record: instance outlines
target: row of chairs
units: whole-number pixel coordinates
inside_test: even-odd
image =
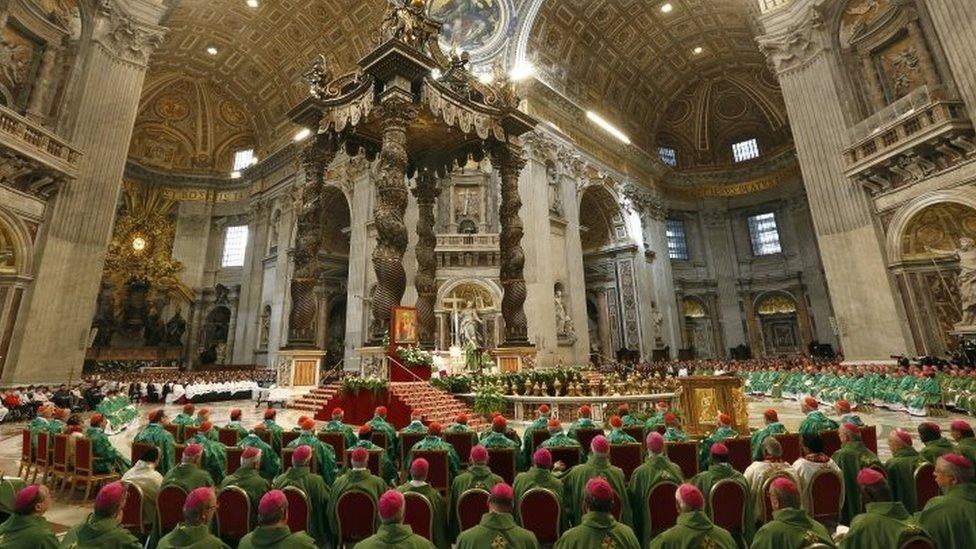
[[[46,484],[49,476],[59,495],[70,485],[69,500],[72,498],[79,483],[86,487],[82,502],[86,502],[90,498],[93,487],[119,479],[119,475],[114,473],[106,474],[95,473],[92,441],[85,437],[75,437],[74,442],[74,463],[68,463],[69,434],[58,434],[52,437],[49,433],[41,432],[37,434],[36,447],[32,448],[30,430],[22,429],[22,449],[18,475],[26,480],[31,477],[31,483],[36,483],[40,474],[41,483]]]

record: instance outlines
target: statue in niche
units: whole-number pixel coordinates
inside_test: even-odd
[[[480,220],[480,191],[475,187],[470,189],[459,189],[456,195],[455,220],[470,219],[476,222]]]
[[[222,284],[217,283],[215,287],[215,303],[223,305],[228,304],[229,289]]]
[[[971,328],[976,331],[976,243],[970,238],[964,237],[959,239],[959,248],[955,250],[941,250],[926,246],[925,249],[931,253],[943,255],[953,255],[958,258],[959,272],[956,282],[960,300],[962,320],[954,326],[958,329]]]
[[[460,311],[459,328],[463,346],[472,346],[475,348],[481,348],[482,346],[480,335],[484,323],[479,314],[476,305],[471,301],[467,301],[465,308]]]
[[[575,342],[576,337],[574,324],[571,317],[568,312],[564,299],[561,287],[558,284],[554,292],[554,300],[555,312],[557,335],[560,340]]]
[[[552,164],[547,164],[546,169],[547,180],[549,185],[550,203],[550,213],[560,216],[564,216],[564,210],[560,190],[558,173],[555,166]]]
[[[155,347],[160,345],[164,340],[166,333],[166,329],[157,308],[154,304],[150,304],[149,311],[143,325],[143,344],[148,347]]]
[[[265,306],[260,318],[259,333],[259,347],[264,348],[268,347],[272,311],[270,306]]]
[[[226,342],[221,342],[216,345],[216,363],[222,365],[227,364],[227,352],[228,350]]]
[[[13,249],[0,250],[0,274],[16,274],[17,270],[15,264],[15,255]]]
[[[179,308],[166,324],[165,344],[169,346],[182,346],[182,338],[186,330],[186,321],[182,318]]]
[[[656,302],[651,302],[651,320],[654,331],[655,339],[656,344],[660,345],[663,344],[662,334],[663,316],[656,306]]]

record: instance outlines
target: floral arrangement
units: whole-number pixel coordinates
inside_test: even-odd
[[[399,346],[396,351],[397,356],[404,365],[414,367],[421,366],[434,367],[433,354],[416,346]]]
[[[374,376],[366,377],[347,377],[343,379],[341,389],[343,393],[355,393],[366,390],[377,393],[388,388],[388,381]]]
[[[473,412],[487,416],[492,412],[498,410],[503,410],[505,406],[505,400],[502,391],[498,385],[490,382],[486,382],[479,385],[475,393],[475,397],[473,407]]]

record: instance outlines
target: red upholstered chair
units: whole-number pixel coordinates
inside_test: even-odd
[[[685,479],[690,479],[698,473],[698,442],[694,441],[686,442],[668,442],[666,445],[666,452],[670,460],[680,467]]]
[[[748,437],[737,437],[723,441],[729,450],[729,460],[732,467],[743,474],[745,470],[752,462],[752,456],[751,439]]]
[[[218,508],[216,512],[218,536],[232,546],[236,546],[237,542],[251,530],[251,507],[247,493],[241,488],[234,486],[228,486],[220,491],[217,497]],[[289,506],[289,515],[291,515],[291,507]]]
[[[384,449],[387,449],[389,443],[387,433],[382,431],[372,431],[370,435],[370,439],[372,443]]]
[[[897,549],[935,549],[934,543],[929,539],[921,535],[917,535],[905,540]]]
[[[71,482],[71,493],[72,495],[78,482],[85,483],[86,489],[82,502],[86,502],[90,497],[92,486],[118,479],[119,475],[113,473],[105,474],[95,474],[93,470],[94,457],[90,438],[83,437],[76,440],[75,453],[75,470]]]
[[[429,470],[427,481],[432,487],[442,493],[442,495],[446,493],[450,486],[451,481],[450,474],[450,462],[448,450],[419,450],[414,452],[413,459],[423,458],[427,460],[429,464]],[[405,469],[409,470],[409,466]]]
[[[762,524],[772,521],[773,509],[772,510],[769,494],[770,488],[773,482],[778,478],[785,478],[792,481],[794,480],[791,476],[782,471],[773,474],[764,480],[761,487],[761,491],[763,495],[763,504],[761,516],[754,517],[756,521]]]
[[[802,456],[802,451],[800,441],[800,435],[797,433],[789,433],[785,434],[774,435],[774,438],[779,442],[783,450],[782,457],[784,461],[791,464],[797,459]]]
[[[619,495],[613,490],[613,505],[610,511],[614,518],[619,521],[621,516],[623,502]],[[584,513],[588,512],[586,501],[586,495],[583,493],[582,498],[583,500],[581,504],[581,508]]]
[[[338,462],[337,465],[340,468],[347,466],[346,457],[346,441],[344,433],[338,432],[318,432],[316,437],[324,443],[330,445],[333,449]]]
[[[182,456],[186,446],[183,444],[175,444],[174,449],[175,463],[177,464],[182,461]]]
[[[916,468],[914,474],[917,502],[917,507],[920,511],[930,499],[940,495],[940,489],[934,478],[934,466],[928,462],[924,462]]]
[[[639,425],[632,425],[627,427],[623,427],[622,431],[634,438],[638,443],[643,443],[645,435],[645,427],[641,424]]]
[[[311,508],[306,495],[301,489],[293,486],[288,486],[282,490],[288,503],[287,523],[291,532],[307,531],[309,526]]]
[[[259,438],[264,442],[270,446],[274,447],[273,442],[273,434],[269,431],[265,431],[256,433]]]
[[[139,443],[133,442],[130,454],[130,458],[133,465],[140,460],[144,453],[150,449],[155,447],[154,445],[147,443]]]
[[[226,450],[227,470],[228,474],[235,472],[239,469],[244,448],[235,446],[228,446]]]
[[[56,483],[60,483],[62,489],[66,486],[71,474],[71,470],[67,462],[68,444],[68,435],[63,434],[59,434],[54,436],[54,450],[52,456],[51,473],[52,481]]]
[[[655,431],[662,435],[663,436],[666,432],[667,427],[663,424],[662,424],[655,426]]]
[[[339,530],[338,535],[340,543],[355,543],[367,538],[375,533],[376,504],[370,496],[364,492],[356,490],[350,490],[341,494],[336,504],[337,521]]]
[[[385,450],[371,450],[369,452],[367,466],[371,473],[382,478],[381,463],[381,457],[384,451]],[[346,449],[346,462],[351,465],[351,459],[352,449]]]
[[[126,482],[125,484],[126,492],[125,504],[123,505],[121,518],[119,523],[121,527],[127,530],[137,537],[140,537],[146,534],[147,528],[152,526],[143,523],[143,494],[138,485]]]
[[[861,435],[863,444],[870,450],[876,454],[878,453],[877,426],[873,425],[871,426],[865,426],[860,428]]]
[[[623,444],[614,444],[610,445],[609,460],[611,464],[621,468],[625,476],[625,480],[629,482],[632,472],[641,465],[644,455],[644,448],[642,443],[625,443]]]
[[[830,456],[840,448],[841,444],[838,432],[837,430],[829,430],[825,431],[821,431],[819,434],[824,444],[824,454]]]
[[[38,432],[35,451],[34,469],[32,483],[36,483],[38,473],[41,473],[41,484],[45,483],[51,462],[51,447],[49,443],[50,439],[49,433],[45,432]]]
[[[560,538],[561,503],[556,494],[546,488],[532,488],[525,492],[519,502],[519,518],[522,527],[527,529],[534,533],[539,543],[543,545],[553,544]]]
[[[431,502],[421,494],[409,491],[404,493],[405,507],[404,523],[410,526],[413,533],[433,542],[433,526],[434,514]]]
[[[294,431],[284,431],[281,435],[281,446],[283,450],[286,447],[293,441],[299,437],[301,433]]]
[[[182,519],[182,512],[183,506],[187,497],[187,493],[181,488],[177,486],[171,485],[162,489],[157,496],[157,521],[160,537],[173,530]]]
[[[468,462],[471,448],[475,445],[477,434],[472,432],[455,432],[453,433],[443,433],[442,436],[445,442],[453,446],[459,457],[461,467],[465,467],[469,464]]]
[[[399,435],[400,441],[400,460],[403,470],[408,472],[409,468],[409,464],[407,463],[407,457],[414,444],[423,439],[426,435],[419,433],[402,433]]]
[[[812,518],[827,525],[835,525],[839,520],[841,508],[841,499],[844,493],[843,479],[837,472],[827,469],[823,469],[815,473],[806,489],[808,493],[806,495],[811,507],[809,511]]]
[[[488,465],[491,471],[500,476],[509,485],[513,484],[516,473],[516,449],[512,448],[492,448],[487,450],[489,457]]]
[[[550,437],[548,430],[544,429],[537,429],[531,431],[531,452],[533,452],[539,445]]]
[[[747,494],[741,485],[730,479],[723,479],[715,483],[711,488],[709,495],[709,509],[713,523],[727,530],[736,538],[740,538],[745,530],[745,514],[746,506],[751,504]]]
[[[554,448],[549,448],[552,458],[553,463],[561,461],[565,464],[567,470],[572,467],[582,462],[582,448],[572,447],[556,447]]]
[[[171,434],[174,439],[174,443],[181,443],[182,439],[179,437],[180,433],[179,426],[169,423],[163,424],[163,428]]]
[[[191,439],[198,433],[199,429],[197,426],[187,425],[183,427],[183,442],[184,444]]]
[[[22,450],[19,470],[17,475],[25,479],[29,476],[34,465],[32,450],[31,435],[29,429],[22,429]]]
[[[237,446],[239,439],[239,434],[237,430],[232,428],[220,428],[218,431],[218,441],[228,447]]]
[[[679,487],[677,483],[669,481],[663,481],[658,483],[650,490],[647,501],[651,522],[650,529],[653,535],[660,533],[675,525],[679,514],[677,506],[675,502],[675,494]]]
[[[576,432],[576,439],[584,449],[589,449],[590,444],[595,437],[603,435],[604,433],[603,429],[593,428],[586,429],[578,429]]]
[[[456,511],[459,525],[462,532],[480,523],[482,516],[489,511],[488,504],[488,500],[490,495],[488,491],[481,489],[470,489],[465,491],[458,497]]]

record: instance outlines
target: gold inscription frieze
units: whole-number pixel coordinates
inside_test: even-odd
[[[675,198],[693,199],[710,198],[725,198],[750,194],[774,188],[800,177],[800,172],[798,166],[794,165],[790,167],[762,177],[747,181],[731,184],[704,185],[692,187],[667,187],[666,193]]]
[[[218,191],[210,189],[178,188],[165,188],[162,195],[169,200],[185,202],[205,201],[206,202],[235,202],[247,200],[249,196],[249,191],[245,189]]]

